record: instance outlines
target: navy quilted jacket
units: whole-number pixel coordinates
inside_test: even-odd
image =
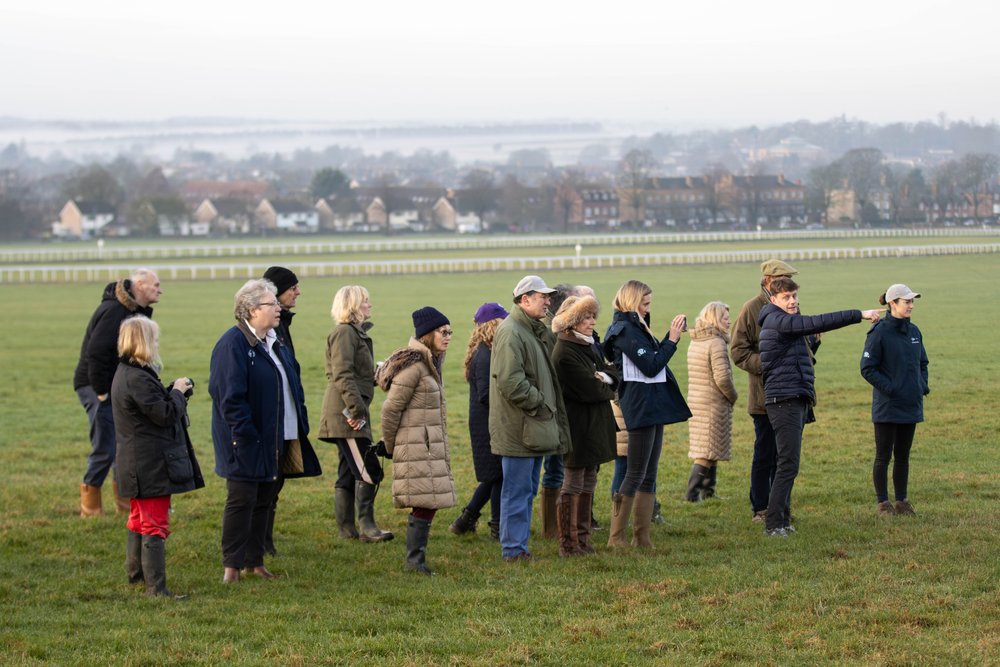
[[[861,310],[847,310],[808,316],[797,314],[789,314],[774,304],[767,304],[762,308],[758,320],[761,326],[759,345],[761,366],[766,404],[796,397],[806,397],[811,404],[815,404],[814,369],[807,342],[807,336],[844,327],[861,321]]]

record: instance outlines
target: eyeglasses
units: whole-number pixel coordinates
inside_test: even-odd
[[[447,330],[438,330],[437,333],[439,333],[444,337],[449,337],[453,336],[453,331],[449,329]]]
[[[276,301],[274,302],[270,302],[262,303],[258,304],[258,308],[267,307],[280,307],[280,303]]]

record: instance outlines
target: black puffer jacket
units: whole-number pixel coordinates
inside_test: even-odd
[[[88,324],[83,340],[78,364],[74,376],[74,390],[90,385],[97,395],[109,394],[118,363],[117,344],[121,322],[127,318],[137,315],[152,317],[153,308],[140,306],[131,295],[131,280],[124,279],[119,281],[110,283],[105,287],[100,304]]]
[[[844,327],[861,321],[861,310],[847,310],[808,316],[797,314],[789,314],[774,304],[767,304],[762,308],[758,320],[761,326],[759,345],[761,366],[766,404],[796,397],[807,398],[810,404],[815,404],[816,399],[814,387],[815,374],[813,361],[809,350],[807,336]]]
[[[116,466],[116,480],[119,496],[131,498],[151,498],[181,493],[203,487],[204,481],[187,432],[187,402],[181,391],[164,388],[154,370],[122,361],[117,368],[111,390],[111,398],[117,443]]]

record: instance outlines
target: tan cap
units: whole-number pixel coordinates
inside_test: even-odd
[[[555,292],[556,290],[549,288],[539,276],[529,275],[521,279],[513,291],[513,296],[516,298],[530,292],[537,292],[545,294],[550,294]]]
[[[922,297],[920,293],[913,292],[909,287],[903,284],[892,284],[887,290],[885,296],[886,303],[900,299],[909,300]]]
[[[760,267],[763,276],[769,276],[773,277],[780,276],[789,276],[797,274],[799,272],[786,262],[776,259],[771,259],[762,263]]]

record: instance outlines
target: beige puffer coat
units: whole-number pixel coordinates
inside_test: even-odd
[[[392,456],[392,492],[395,507],[439,509],[456,505],[455,487],[450,467],[443,384],[429,349],[416,339],[411,339],[408,346],[393,353],[377,371],[375,381],[388,394],[381,408],[381,431],[386,449]]]
[[[612,408],[618,430],[616,433],[616,442],[617,456],[622,457],[626,457],[628,452],[628,434],[621,408],[616,394],[616,399],[611,401]]]
[[[731,459],[731,438],[733,405],[738,397],[733,381],[732,368],[728,352],[728,333],[708,324],[699,324],[691,333],[692,341],[688,349],[688,402],[692,415],[689,421],[689,457],[693,459],[726,460]]]

